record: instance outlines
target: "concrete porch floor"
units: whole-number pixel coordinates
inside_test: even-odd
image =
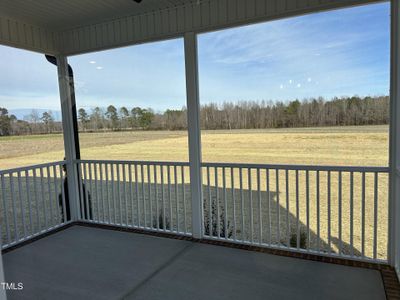
[[[177,299],[356,299],[386,299],[380,271],[325,263],[224,247],[133,233],[80,226],[76,225],[11,251],[3,255],[6,282],[22,282],[25,288],[20,291],[8,291],[8,299]]]

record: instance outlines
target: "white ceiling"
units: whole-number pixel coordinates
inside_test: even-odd
[[[386,0],[144,0],[139,4],[132,0],[0,0],[0,44],[35,51],[42,53],[71,55],[102,50],[177,37],[181,37],[185,32],[205,32],[293,16],[351,6],[383,1]]]
[[[79,27],[79,26],[97,23],[121,17],[135,15],[156,10],[183,5],[186,3],[200,0],[144,0],[139,4],[132,0],[0,0],[0,15],[1,15],[53,30],[61,30]]]

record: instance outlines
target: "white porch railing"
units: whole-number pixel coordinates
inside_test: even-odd
[[[387,262],[388,220],[388,167],[303,166],[215,163],[202,163],[203,195],[203,237],[211,239],[331,256],[379,262]],[[76,162],[81,178],[79,186],[81,216],[87,222],[171,233],[190,236],[192,231],[191,210],[192,202],[190,188],[189,162],[149,162],[90,160],[81,160]],[[1,225],[4,249],[27,239],[63,225],[62,212],[66,211],[65,191],[62,172],[63,161],[43,165],[0,171],[1,189]]]
[[[209,238],[234,242],[317,254],[366,260],[387,261],[388,203],[388,168],[378,167],[314,166],[205,163],[203,167],[203,174],[205,225],[205,236]]]
[[[50,163],[7,170],[0,171],[0,202],[2,242],[2,248],[4,249],[59,227],[65,223],[62,219],[61,211],[65,211],[65,191],[62,183],[63,177],[62,175],[64,162]],[[63,210],[60,208],[60,202]]]
[[[191,207],[189,177],[189,163],[173,162],[150,162],[81,160],[78,164],[82,179],[80,187],[81,194],[85,193],[85,197],[80,199],[87,202],[80,205],[88,210],[90,200],[93,214],[88,220],[93,223],[106,224],[186,235],[191,235]],[[89,215],[89,211],[82,211],[81,215]]]

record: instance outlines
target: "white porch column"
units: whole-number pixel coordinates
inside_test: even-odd
[[[389,234],[388,257],[389,263],[396,268],[399,277],[400,271],[399,264],[400,262],[400,41],[399,36],[400,32],[399,28],[400,24],[399,20],[400,18],[400,0],[391,0],[391,55],[390,106],[390,133],[389,160],[390,172],[389,195]]]
[[[75,143],[73,124],[73,120],[70,87],[70,79],[68,75],[68,64],[66,56],[57,56],[58,79],[62,114],[62,121],[66,162],[68,182],[68,188],[69,202],[72,221],[80,219],[79,199],[78,180],[78,174],[77,169],[73,163],[76,158]]]
[[[203,208],[202,185],[201,152],[200,112],[198,74],[197,40],[196,33],[190,32],[184,35],[185,60],[186,76],[187,108],[188,131],[189,147],[190,179],[192,206],[192,227],[193,237],[198,238],[202,238],[203,228]]]

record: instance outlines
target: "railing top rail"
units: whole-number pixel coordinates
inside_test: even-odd
[[[135,165],[133,164],[140,165],[153,165],[174,166],[189,166],[189,162],[184,162],[164,161],[140,161],[120,160],[84,160],[80,159],[82,160],[76,160],[73,162],[84,163],[94,163],[101,164],[99,163],[106,164],[125,164],[130,165],[128,164]]]
[[[292,170],[298,170],[321,171],[331,171],[354,172],[368,172],[389,173],[389,167],[359,166],[339,166],[317,165],[297,165],[275,164],[263,164],[241,163],[218,163],[206,162],[201,164],[204,167],[226,167],[239,168],[262,169],[269,169]]]
[[[240,168],[263,169],[297,170],[322,171],[331,171],[354,172],[369,172],[388,173],[391,169],[388,167],[364,166],[339,166],[317,165],[297,165],[275,164],[264,164],[242,163],[227,163],[203,162],[202,167],[218,167],[220,168],[225,167]],[[189,166],[189,162],[158,161],[140,161],[118,160],[75,160],[74,162],[86,163],[119,164],[155,165],[172,166]],[[0,175],[2,175],[46,167],[65,164],[65,161],[57,161],[54,162],[32,165],[10,169],[0,170]]]
[[[46,163],[34,165],[31,165],[22,167],[14,168],[10,169],[0,170],[0,176],[2,175],[20,172],[46,167],[50,167],[54,166],[63,165],[67,162],[63,161],[56,161],[54,162]]]

